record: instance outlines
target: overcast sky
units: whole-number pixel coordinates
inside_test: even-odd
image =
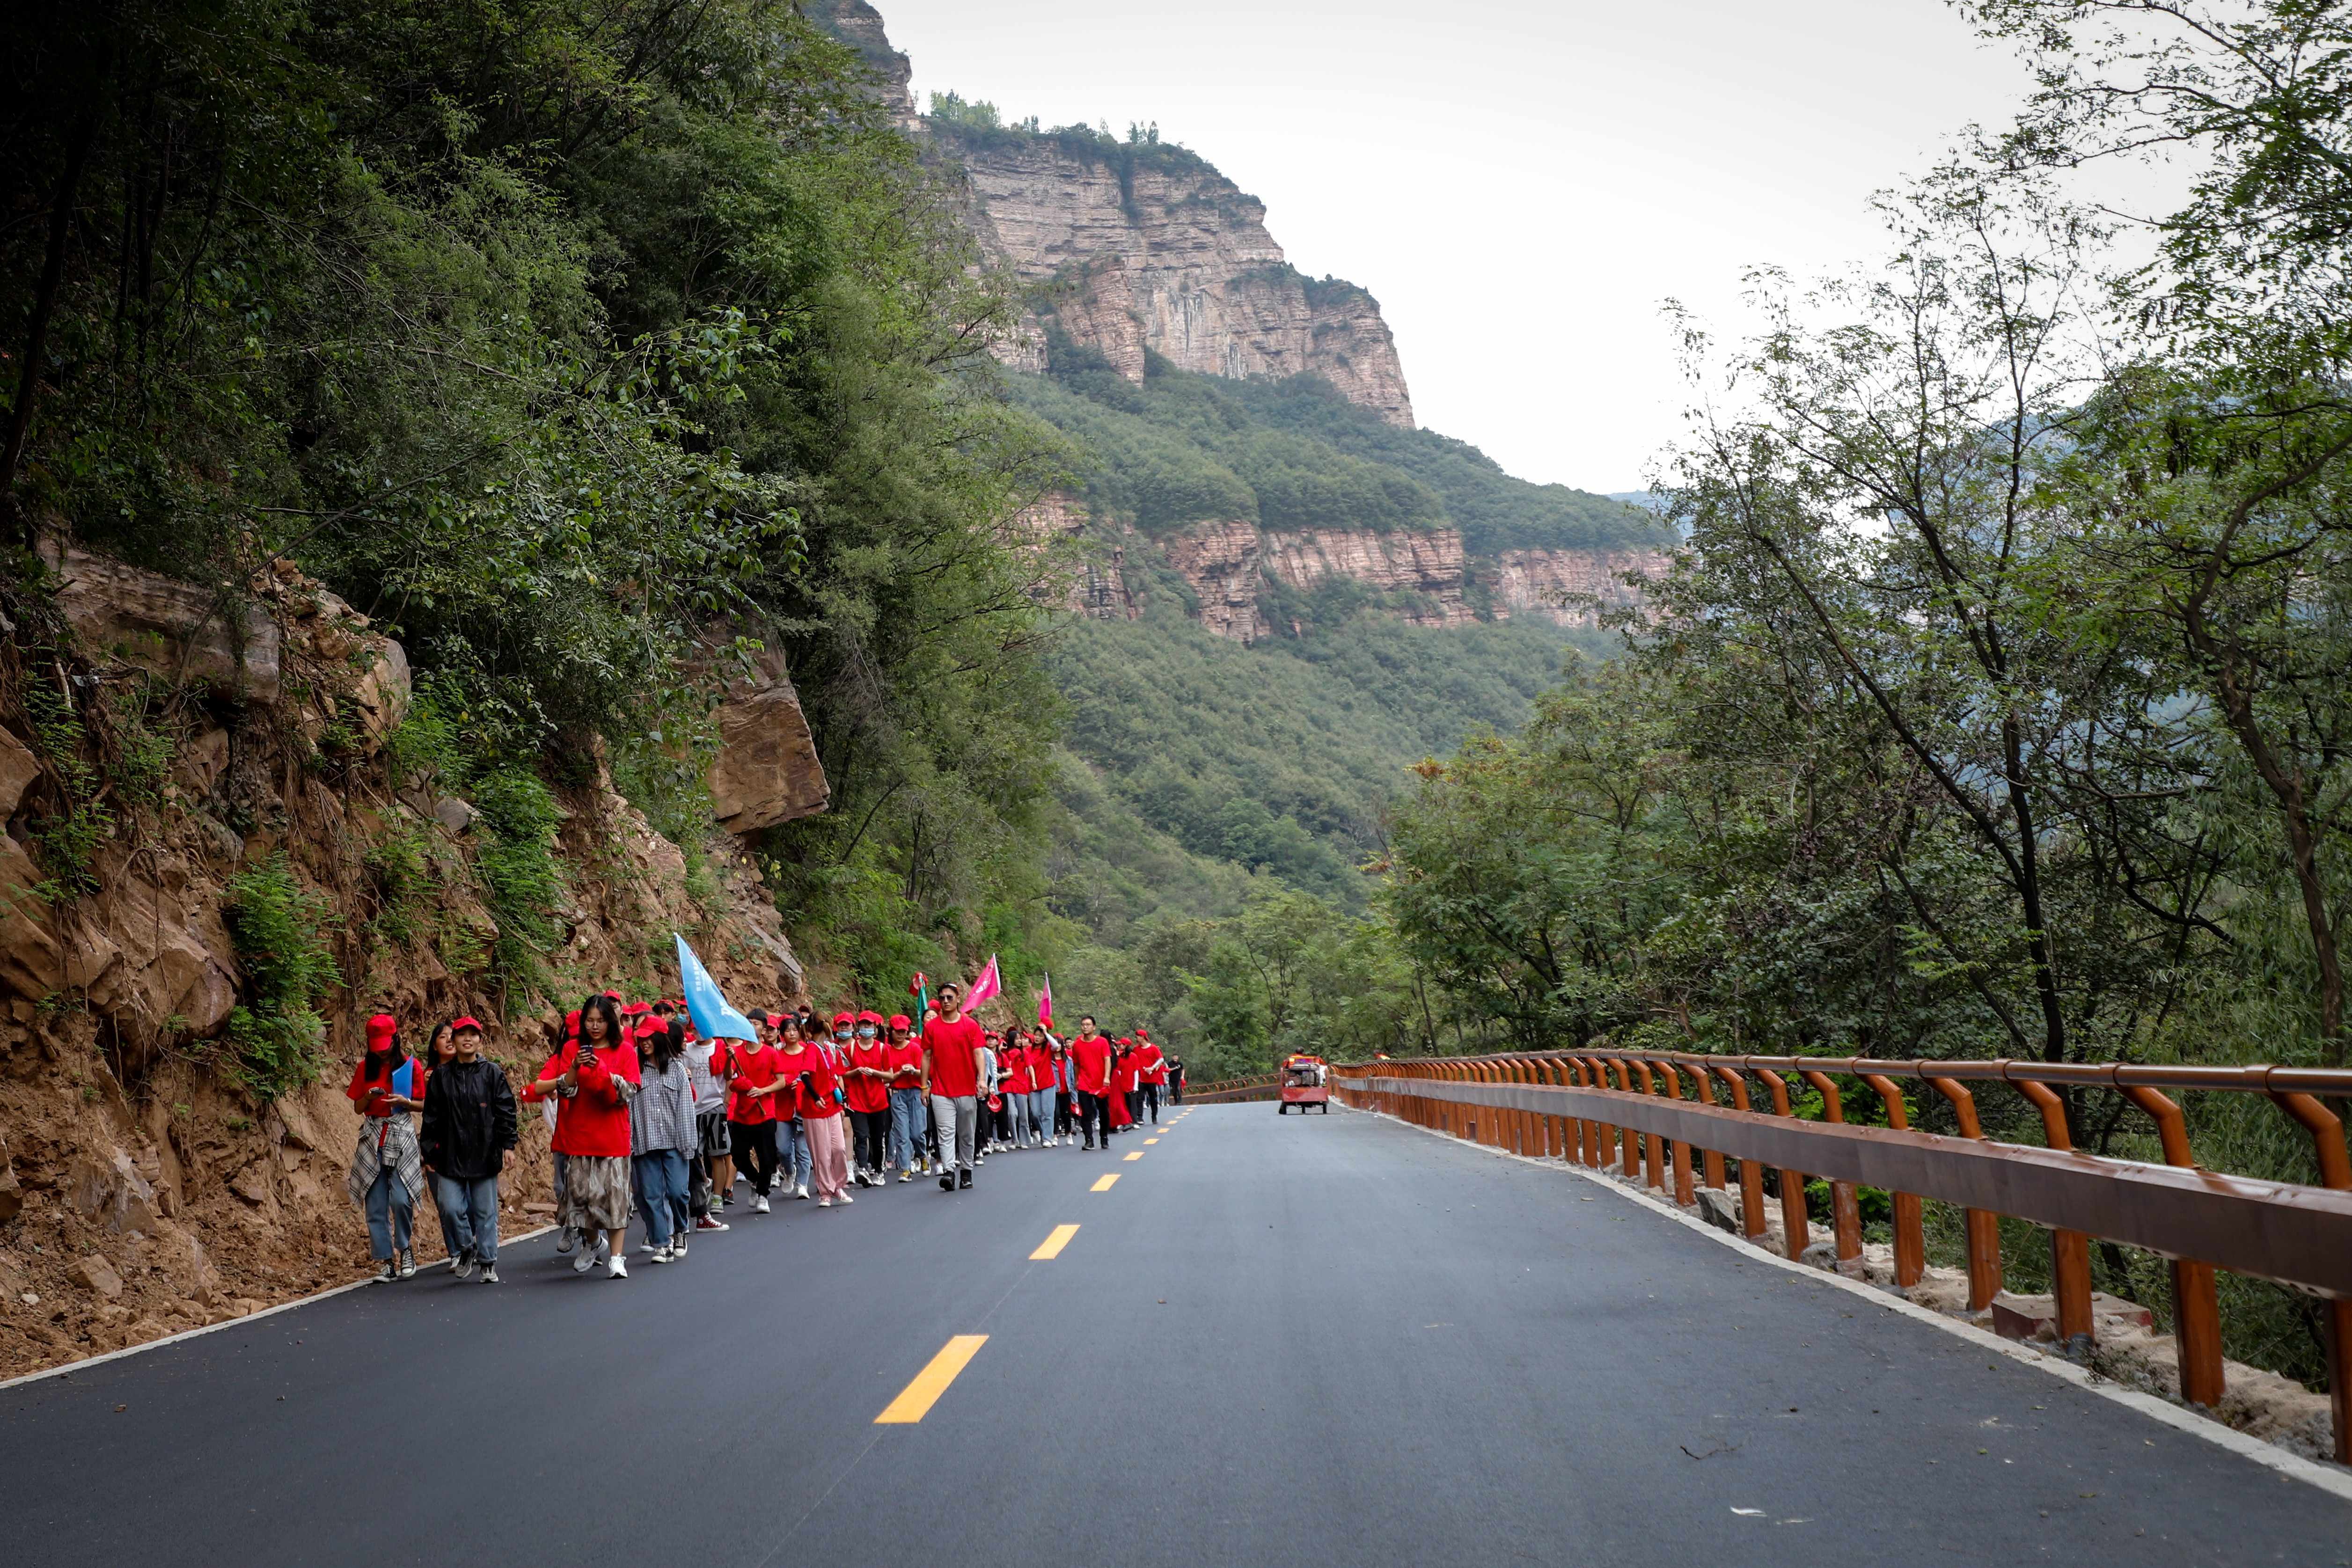
[[[919,104],[950,88],[1048,124],[1155,122],[1268,205],[1268,226],[1298,268],[1358,281],[1382,302],[1423,425],[1478,444],[1517,475],[1603,491],[1638,489],[1651,458],[1677,434],[1685,399],[1658,307],[1671,295],[1726,329],[1737,327],[1742,268],[1769,262],[1805,274],[1876,253],[1882,238],[1867,206],[1870,195],[1927,167],[1949,134],[1970,121],[2001,121],[2026,83],[2009,55],[1979,45],[1941,0],[876,0],[894,43],[911,55]]]

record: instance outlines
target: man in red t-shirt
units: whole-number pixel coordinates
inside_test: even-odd
[[[925,1075],[932,1116],[940,1136],[941,1190],[970,1189],[973,1184],[973,1154],[977,1129],[980,1063],[985,1046],[982,1026],[963,1015],[961,986],[950,981],[940,987],[938,997],[939,1015],[923,1032]]]
[[[1069,1049],[1073,1079],[1078,1100],[1085,1149],[1097,1148],[1097,1129],[1099,1124],[1101,1147],[1108,1148],[1111,1128],[1108,1104],[1116,1061],[1114,1045],[1098,1032],[1093,1016],[1082,1016],[1079,1035],[1071,1042]]]
[[[1161,1089],[1167,1077],[1165,1060],[1159,1046],[1139,1028],[1137,1046],[1133,1059],[1139,1075],[1139,1083],[1141,1105],[1148,1110],[1150,1121],[1156,1125]]]

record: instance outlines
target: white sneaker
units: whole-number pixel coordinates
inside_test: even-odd
[[[756,1197],[752,1205],[752,1212],[764,1215],[771,1212],[770,1201],[764,1194]]]
[[[667,1245],[657,1248],[652,1248],[646,1260],[649,1264],[657,1265],[667,1264],[672,1261],[673,1255]]]
[[[671,1250],[672,1260],[681,1260],[688,1253],[688,1237],[684,1235],[680,1235],[673,1239]]]
[[[651,1254],[658,1249],[649,1240],[638,1243],[635,1250],[639,1253]]]
[[[628,1272],[625,1258],[615,1256],[609,1260],[608,1277],[614,1279],[628,1279]]]
[[[484,1267],[481,1277],[481,1284],[493,1285],[501,1283],[495,1265]]]
[[[585,1274],[594,1267],[596,1260],[595,1248],[583,1247],[571,1266],[575,1273]]]
[[[472,1276],[476,1266],[471,1255],[461,1255],[453,1264],[453,1277],[460,1280],[469,1279]]]
[[[555,1250],[560,1255],[569,1254],[573,1250],[579,1240],[579,1233],[576,1227],[567,1226],[561,1228]]]
[[[868,1176],[865,1169],[861,1167],[853,1172],[853,1182],[861,1188],[869,1185]]]
[[[838,1201],[843,1206],[854,1203],[854,1196],[845,1190],[839,1196]]]
[[[794,1196],[800,1200],[806,1200],[811,1196],[807,1183],[803,1182],[796,1184]]]
[[[817,1201],[817,1206],[822,1209],[833,1207],[833,1199],[821,1197]],[[845,1194],[843,1201],[847,1202]]]

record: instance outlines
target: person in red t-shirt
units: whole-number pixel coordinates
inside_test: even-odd
[[[1116,1051],[1109,1105],[1111,1128],[1113,1131],[1122,1131],[1135,1123],[1137,1106],[1136,1070],[1133,1066],[1134,1042],[1130,1037],[1121,1037],[1115,1042]]]
[[[608,994],[585,1000],[581,1010],[581,1033],[531,1087],[531,1098],[558,1097],[559,1108],[552,1148],[565,1158],[564,1198],[558,1223],[577,1229],[583,1243],[572,1268],[583,1274],[603,1261],[614,1279],[627,1279],[625,1249],[631,1194],[629,1105],[640,1079],[636,1052],[624,1037],[618,1007]]]
[[[869,1010],[859,1013],[843,1088],[852,1125],[855,1182],[861,1186],[879,1185],[883,1183],[890,1117],[888,1047],[881,1037],[883,1023],[879,1014]]]
[[[890,1118],[889,1155],[902,1183],[911,1179],[921,1162],[924,1136],[923,1047],[911,1037],[912,1022],[902,1013],[888,1019],[889,1039],[884,1049]]]
[[[1116,1051],[1112,1043],[1099,1033],[1092,1015],[1081,1017],[1079,1035],[1070,1043],[1069,1055],[1073,1084],[1078,1099],[1085,1149],[1097,1148],[1097,1127],[1103,1148],[1108,1148],[1111,1131],[1109,1099]]]
[[[421,1152],[409,1113],[422,1108],[428,1072],[426,1065],[412,1058],[398,1039],[396,1020],[381,1013],[366,1021],[366,1051],[354,1068],[346,1093],[363,1122],[347,1176],[347,1192],[366,1215],[373,1258],[381,1264],[377,1283],[415,1275],[412,1228],[414,1207],[425,1183]]]
[[[797,1030],[788,1026],[775,1054],[779,1071],[792,1089],[790,1110],[784,1103],[785,1090],[779,1089],[778,1117],[797,1116],[808,1143],[811,1174],[821,1209],[853,1202],[848,1191],[846,1136],[843,1123],[841,1080],[835,1069],[834,1054],[822,1044],[803,1044],[796,1038]]]
[[[963,1015],[961,986],[950,981],[941,985],[938,994],[939,1016],[924,1029],[925,1077],[933,1119],[939,1131],[942,1190],[970,1189],[973,1184],[973,1154],[978,1128],[981,1059],[985,1048],[982,1026]]]
[[[1139,1028],[1134,1059],[1139,1072],[1139,1109],[1148,1110],[1150,1122],[1156,1124],[1160,1107],[1161,1087],[1166,1082],[1167,1073],[1165,1059],[1160,1047]]]
[[[999,1048],[998,1058],[1001,1074],[1000,1092],[1004,1102],[1006,1129],[1010,1147],[1016,1151],[1031,1144],[1031,1092],[1033,1086],[1028,1051],[1023,1031],[1016,1028],[1008,1030]]]
[[[713,1071],[726,1080],[730,1092],[728,1106],[729,1133],[732,1162],[751,1182],[755,1192],[750,1213],[771,1213],[769,1195],[778,1163],[774,1122],[780,1102],[778,1071],[772,1048],[758,1041],[721,1040],[713,1054]]]

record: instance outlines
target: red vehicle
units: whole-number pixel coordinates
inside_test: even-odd
[[[1294,1105],[1304,1114],[1309,1106],[1318,1107],[1322,1114],[1328,1115],[1329,1097],[1328,1083],[1328,1068],[1322,1058],[1306,1054],[1294,1054],[1283,1062],[1277,1114],[1286,1113]]]

